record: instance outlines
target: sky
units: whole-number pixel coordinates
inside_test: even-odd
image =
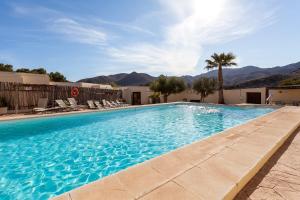
[[[195,75],[206,72],[205,68],[205,61],[215,52],[233,52],[237,57],[238,67],[252,65],[262,67],[269,67],[280,66],[300,61],[300,52],[299,48],[300,40],[300,0],[294,0],[171,0],[88,0],[84,1],[64,0],[0,0],[0,63],[12,64],[16,68],[24,67],[29,68],[43,67],[49,71],[58,71],[64,74],[69,80],[74,81],[84,78],[118,73],[141,72],[153,75]]]

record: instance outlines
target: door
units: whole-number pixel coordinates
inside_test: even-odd
[[[132,95],[132,105],[141,105],[141,92],[133,92]]]
[[[261,104],[261,93],[259,92],[247,92],[247,103],[256,104]]]

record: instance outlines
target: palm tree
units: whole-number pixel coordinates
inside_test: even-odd
[[[238,65],[233,61],[237,58],[236,57],[233,53],[226,53],[228,54],[222,53],[220,54],[214,53],[211,57],[210,61],[209,59],[205,61],[207,65],[205,68],[209,70],[211,69],[218,68],[218,84],[219,96],[218,103],[220,104],[224,104],[223,85],[223,79],[222,68],[224,67],[228,67]]]

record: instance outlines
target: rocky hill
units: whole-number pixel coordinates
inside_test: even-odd
[[[230,88],[251,87],[276,86],[286,79],[294,79],[299,77],[300,67],[300,62],[282,66],[278,66],[271,68],[262,68],[254,66],[248,66],[240,68],[223,68],[224,84],[225,86]],[[157,78],[151,75],[144,73],[131,72],[133,73],[123,73],[106,76],[99,76],[80,80],[77,82],[84,82],[104,84],[115,84],[121,86],[136,86],[147,85]],[[200,77],[217,77],[217,70],[213,70],[196,76],[181,76],[186,82],[190,84],[196,79]]]

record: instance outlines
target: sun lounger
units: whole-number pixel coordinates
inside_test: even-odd
[[[61,109],[66,110],[74,110],[74,108],[70,106],[67,105],[63,100],[59,99],[54,101],[59,105],[59,106]]]
[[[97,108],[92,100],[88,100],[87,102],[89,109],[97,109]]]
[[[105,100],[105,99],[102,101],[106,102],[106,105],[111,108],[114,108],[117,107],[108,101]]]
[[[128,106],[130,104],[124,104],[126,103],[121,102],[118,100],[116,100],[116,103],[122,106]]]
[[[40,98],[38,101],[38,106],[34,108],[33,107],[33,112],[42,112],[53,111],[59,109],[59,107],[55,107],[47,108],[48,102],[48,98]]]
[[[111,104],[115,107],[120,107],[122,106],[113,101],[110,101]]]
[[[78,110],[78,108],[79,110],[81,106],[77,104],[77,101],[73,98],[67,98],[69,103],[70,103],[70,107],[71,107]]]
[[[94,103],[98,109],[102,109],[105,108],[101,105],[99,101],[94,101]]]
[[[104,99],[102,99],[103,107],[106,108],[113,108],[113,106],[108,102]]]

